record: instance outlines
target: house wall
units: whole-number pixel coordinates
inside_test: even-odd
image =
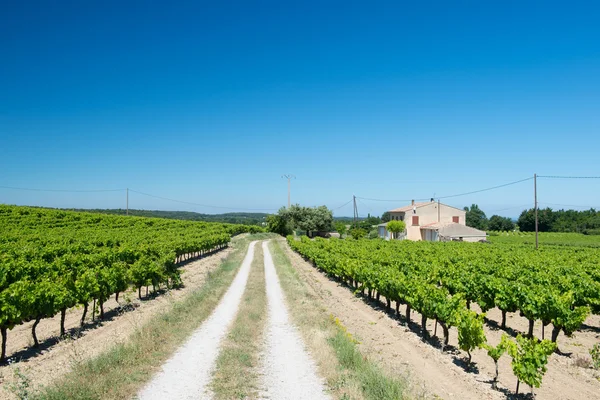
[[[453,222],[453,217],[458,217],[458,223],[465,226],[466,220],[466,212],[462,210],[442,204],[440,204],[439,215],[438,214],[438,202],[431,202],[431,203],[417,207],[414,211],[412,210],[405,212],[390,212],[390,216],[404,221],[407,227],[407,239],[416,241],[425,239],[421,231],[421,226],[439,222],[443,223],[448,222]],[[413,225],[413,216],[418,216],[419,218],[418,225]]]
[[[384,226],[380,226],[379,228],[378,226],[378,236],[381,238],[385,238],[386,240],[390,240],[390,235],[386,228]]]
[[[440,204],[440,223],[453,222],[453,217],[458,217],[458,223],[462,225],[466,225],[466,211],[462,210],[442,204]]]

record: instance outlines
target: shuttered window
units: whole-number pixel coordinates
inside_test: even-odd
[[[457,223],[459,223],[459,216],[453,216],[452,218],[452,222]]]
[[[419,216],[412,216],[412,225],[419,225]]]

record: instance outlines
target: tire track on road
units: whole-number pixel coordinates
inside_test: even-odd
[[[164,400],[209,398],[213,395],[207,391],[207,387],[211,380],[221,341],[227,333],[229,328],[237,313],[245,289],[254,255],[254,249],[256,241],[250,243],[247,253],[237,274],[231,285],[211,315],[179,350],[163,365],[162,369],[137,396],[140,400]]]
[[[331,398],[325,393],[325,386],[321,379],[316,375],[317,368],[307,351],[298,331],[290,321],[282,289],[279,282],[272,257],[268,247],[268,242],[263,242],[265,276],[268,308],[268,324],[265,341],[265,351],[262,362],[263,390],[261,397],[265,399],[283,400],[290,399],[301,400],[305,399],[310,400],[327,399]]]

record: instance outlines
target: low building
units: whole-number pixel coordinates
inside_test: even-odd
[[[406,225],[406,231],[395,236],[394,239],[398,239],[438,241],[460,240],[465,241],[478,241],[486,239],[486,232],[482,231],[466,226],[466,211],[431,200],[427,202],[415,203],[414,201],[409,205],[388,211],[392,220],[404,221]],[[387,230],[387,223],[378,225],[378,233],[379,237],[389,240],[392,238],[392,234]]]
[[[464,225],[451,222],[444,223],[433,223],[420,228],[423,240],[430,241],[457,241],[476,242],[486,240],[487,237],[486,232]]]

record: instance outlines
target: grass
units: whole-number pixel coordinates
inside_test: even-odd
[[[72,371],[50,386],[44,388],[29,398],[46,400],[73,399],[120,399],[132,397],[152,376],[170,356],[212,312],[231,283],[245,255],[250,241],[273,237],[268,234],[258,234],[235,238],[232,243],[234,250],[220,266],[208,276],[203,286],[180,301],[173,304],[169,311],[159,314],[133,333],[127,342],[117,345],[93,359],[75,364]]]
[[[318,366],[320,375],[326,379],[331,395],[335,398],[344,399],[393,400],[408,398],[405,377],[394,376],[387,373],[373,361],[363,355],[358,348],[358,342],[335,317],[331,316],[315,295],[310,292],[284,252],[281,246],[285,246],[284,242],[278,241],[270,246],[279,279],[285,295],[287,305],[291,312],[291,318],[300,331],[302,336]]]
[[[261,349],[261,336],[264,331],[267,315],[267,305],[262,247],[259,242],[255,248],[255,254],[247,284],[237,316],[226,339],[222,342],[220,352],[217,361],[217,366],[211,383],[211,387],[216,399],[235,399],[256,398],[258,394],[259,378],[257,371],[259,362],[259,353]]]
[[[365,399],[400,399],[405,398],[405,383],[401,380],[387,375],[380,367],[363,356],[357,348],[356,344],[343,330],[338,330],[334,337],[329,338],[329,342],[334,349],[341,368],[348,371],[350,379],[360,383],[363,393]]]

